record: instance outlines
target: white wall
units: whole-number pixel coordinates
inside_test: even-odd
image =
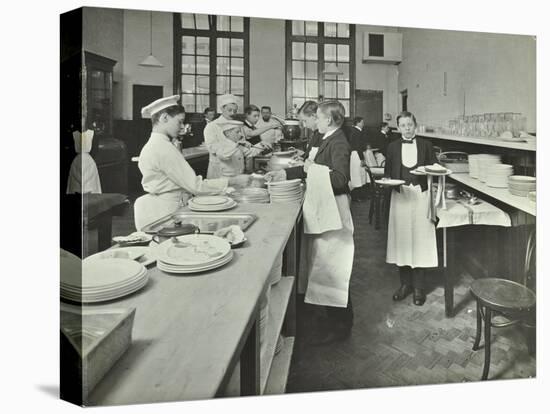
[[[398,79],[398,68],[395,64],[375,63],[362,63],[363,45],[363,34],[366,32],[397,32],[397,28],[393,27],[374,26],[364,25],[356,25],[356,84],[354,88],[364,90],[376,90],[383,91],[383,113],[389,113],[393,116],[390,125],[394,125],[396,115],[399,111],[397,83]],[[358,116],[364,116],[364,114],[355,114]]]
[[[173,93],[173,14],[166,12],[153,12],[153,42],[152,47],[154,56],[165,66],[161,68],[139,66],[140,62],[149,55],[150,47],[150,16],[148,11],[130,10],[124,10],[124,36],[123,51],[124,69],[122,81],[122,119],[132,119],[132,89],[134,84],[163,86],[163,95],[167,96]]]
[[[271,106],[274,113],[282,115],[286,113],[286,104],[285,73],[286,69],[285,56],[285,20],[250,18],[250,76],[249,80],[250,90],[250,103],[258,106],[267,105]]]
[[[491,112],[521,112],[527,117],[527,126],[529,131],[535,131],[536,127],[535,120],[536,91],[535,78],[535,42],[533,37],[525,36],[416,29],[402,29],[403,37],[403,62],[399,65],[398,90],[408,89],[408,108],[416,114],[419,123],[435,126],[446,126],[449,120],[465,113],[466,115]],[[444,72],[447,72],[447,95],[443,95]]]

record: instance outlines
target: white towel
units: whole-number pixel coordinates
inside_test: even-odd
[[[81,134],[78,130],[73,132],[74,143],[77,154],[72,163],[70,169],[66,192],[67,194],[78,193],[102,193],[101,186],[97,165],[89,153],[91,151],[94,133],[94,130],[88,130]]]
[[[368,149],[364,152],[365,162],[368,167],[375,167],[379,166],[376,158],[372,150]]]
[[[333,230],[338,230],[342,228],[342,222],[330,181],[329,170],[327,166],[316,164],[312,164],[308,169],[306,183],[306,192],[303,207],[304,233],[309,234],[319,234]]]
[[[350,181],[349,185],[350,189],[361,187],[367,183],[367,174],[365,170],[361,165],[361,161],[357,152],[358,151],[352,151],[350,159]]]

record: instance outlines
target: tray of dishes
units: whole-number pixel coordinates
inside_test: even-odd
[[[232,213],[228,212],[222,213],[200,213],[185,211],[178,211],[178,212],[170,214],[146,226],[143,231],[150,234],[156,234],[162,228],[169,226],[174,226],[174,221],[179,221],[183,224],[191,224],[197,226],[201,233],[212,234],[218,230],[232,225],[236,225],[245,232],[257,219],[257,215],[250,213]]]

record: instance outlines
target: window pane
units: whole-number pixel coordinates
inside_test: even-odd
[[[304,62],[302,61],[293,61],[292,64],[292,77],[295,78],[303,78],[305,77],[304,66]]]
[[[336,45],[334,44],[325,44],[324,48],[324,52],[325,56],[324,57],[325,61],[332,61],[332,62],[336,61]]]
[[[342,98],[349,99],[350,96],[349,91],[349,82],[345,81],[339,81],[338,84],[338,98]]]
[[[315,43],[306,43],[306,60],[317,60],[318,55],[317,52],[318,45]]]
[[[235,96],[237,102],[238,110],[238,111],[242,113],[244,106],[244,97],[242,96],[236,95],[238,96]]]
[[[337,50],[338,48],[338,61],[341,62],[349,62],[350,58],[349,57],[349,45],[338,45]]]
[[[195,29],[193,14],[189,13],[181,13],[181,16],[182,28],[193,29]]]
[[[230,73],[230,59],[228,58],[223,57],[223,58],[218,57],[217,60],[217,74],[222,75],[229,75]]]
[[[318,62],[308,62],[310,61],[306,62],[306,78],[309,79],[318,79]]]
[[[304,104],[305,100],[304,98],[293,98],[292,101],[292,105],[298,109]]]
[[[293,96],[301,96],[301,97],[305,96],[305,81],[303,80],[293,80]]]
[[[231,39],[225,38],[218,38],[217,41],[217,55],[220,56],[229,56],[230,40]]]
[[[338,23],[337,26],[337,36],[346,38],[350,36],[349,29],[349,24],[342,23]]]
[[[210,72],[210,67],[209,63],[210,59],[207,57],[198,56],[197,59],[196,65],[197,73],[200,74],[204,74],[208,75]]]
[[[306,96],[309,97],[316,97],[319,95],[318,92],[318,81],[316,80],[307,80],[306,83]]]
[[[300,60],[301,58],[302,60],[305,58],[305,54],[304,49],[305,47],[304,43],[293,42],[292,45],[292,58]]]
[[[304,21],[292,21],[292,34],[295,35],[304,35]]]
[[[199,55],[208,56],[210,52],[209,43],[209,38],[207,37],[197,37],[197,55]]]
[[[225,94],[230,93],[230,84],[229,80],[230,78],[226,76],[217,76],[217,88],[216,92],[219,94]]]
[[[195,38],[191,36],[183,36],[182,39],[182,54],[189,54],[194,55],[195,53]]]
[[[337,75],[333,74],[324,74],[324,79],[327,80],[335,80],[337,79]],[[334,65],[334,63],[325,63],[324,68],[324,70],[330,69],[329,68],[330,65]]]
[[[243,32],[244,30],[244,24],[243,17],[238,17],[232,16],[231,19],[231,31],[234,32]]]
[[[182,55],[182,73],[193,74],[195,73],[195,56],[188,56],[184,55],[183,57]]]
[[[337,24],[335,23],[325,23],[324,26],[325,36],[328,37],[336,37],[337,33]]]
[[[339,99],[340,103],[344,106],[345,110],[345,116],[350,116],[350,101],[348,100],[343,100]]]
[[[244,57],[244,40],[242,39],[231,39],[231,56],[235,56]]]
[[[309,36],[317,36],[318,34],[318,23],[316,22],[306,21],[305,24],[305,34]]]
[[[217,30],[222,31],[229,31],[230,29],[230,17],[228,16],[222,16],[218,15],[217,18]]]
[[[336,91],[337,92],[336,88],[337,83],[334,81],[326,81],[324,82],[325,90],[325,97],[328,98],[333,99],[337,97]]]
[[[193,75],[182,75],[182,93],[194,93],[195,91],[195,76]]]
[[[338,67],[343,73],[343,75],[339,75],[338,78],[340,80],[348,80],[350,79],[349,74],[349,63],[338,63]]]
[[[231,92],[232,94],[243,95],[244,93],[244,78],[242,77],[231,77]]]
[[[197,76],[196,83],[196,91],[197,93],[201,93],[208,94],[210,89],[209,84],[209,76]]]
[[[243,76],[244,74],[244,59],[240,58],[231,58],[231,73],[232,75]]]
[[[181,100],[181,105],[184,106],[186,112],[195,112],[195,96],[193,95],[187,94],[183,94]]]
[[[209,95],[197,95],[196,98],[196,111],[199,112],[203,112],[209,105]]]
[[[195,14],[196,20],[196,29],[205,30],[210,30],[209,22],[208,19],[208,15],[204,14]]]

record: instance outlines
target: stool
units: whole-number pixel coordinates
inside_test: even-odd
[[[512,325],[526,320],[530,317],[535,306],[536,300],[535,293],[530,289],[519,283],[505,279],[495,278],[484,278],[473,281],[470,290],[477,303],[477,327],[473,350],[478,350],[481,337],[482,327],[482,320],[484,324],[484,340],[485,358],[482,376],[481,380],[486,380],[488,376],[490,364],[490,355],[491,327],[503,327]],[[512,319],[508,322],[498,324],[493,322],[492,318],[494,314],[502,314]]]

